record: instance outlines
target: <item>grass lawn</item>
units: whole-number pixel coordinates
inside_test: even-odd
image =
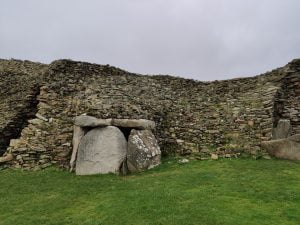
[[[14,170],[6,170],[0,171],[0,224],[24,225],[65,224],[111,224],[115,225],[132,224],[136,225],[151,224],[231,224],[235,225],[244,224],[253,224],[257,225],[270,224],[280,225],[287,224],[300,225],[300,163],[276,160],[226,159],[215,161],[194,161],[181,165],[175,160],[166,161],[158,168],[143,173],[123,177],[114,175],[78,176],[53,168],[38,172]]]

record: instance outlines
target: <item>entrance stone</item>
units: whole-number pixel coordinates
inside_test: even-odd
[[[161,152],[159,146],[155,137],[150,130],[135,130],[133,129],[130,134],[128,141],[127,164],[128,170],[131,172],[136,172],[145,170],[150,169],[159,165],[161,161]]]
[[[109,173],[119,173],[120,166],[126,157],[127,147],[127,142],[122,132],[116,127],[110,126],[105,127],[98,127],[91,130],[84,136],[82,137],[78,148],[78,152],[76,164],[76,174],[79,175],[104,174]]]

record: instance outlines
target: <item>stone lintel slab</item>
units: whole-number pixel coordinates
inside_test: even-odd
[[[76,117],[74,123],[75,126],[84,127],[97,127],[112,126],[128,128],[140,129],[141,130],[154,130],[155,128],[155,122],[150,120],[142,119],[111,119],[113,118],[107,119],[98,119],[94,117],[85,115],[81,115]]]
[[[112,119],[112,125],[115,126],[119,127],[132,128],[144,130],[154,130],[155,128],[155,122],[153,121],[148,120],[144,119]]]
[[[112,119],[98,119],[94,117],[85,115],[80,115],[82,116],[77,116],[74,123],[76,126],[83,127],[94,127],[111,126],[112,124]]]

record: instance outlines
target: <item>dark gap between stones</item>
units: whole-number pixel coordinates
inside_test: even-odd
[[[132,129],[133,128],[122,127],[118,127],[124,135],[128,143],[129,136]]]
[[[118,128],[119,128],[125,137],[127,142],[128,142],[129,137],[130,133],[133,128],[124,127],[120,127],[116,126]],[[84,131],[84,135],[85,135],[90,131],[93,129],[98,128],[96,127],[81,127]]]

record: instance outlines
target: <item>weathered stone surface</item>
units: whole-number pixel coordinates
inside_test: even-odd
[[[284,139],[280,139],[262,142],[262,147],[267,150],[269,154],[276,157],[276,158],[294,160],[300,160],[300,134],[296,135],[294,135]]]
[[[189,160],[184,158],[182,159],[181,159],[177,162],[180,164],[185,164],[189,162]]]
[[[211,155],[211,159],[216,160],[219,158],[217,154],[212,153]]]
[[[19,139],[11,139],[10,142],[9,146],[13,147],[17,147],[19,145],[20,141]]]
[[[37,112],[35,116],[37,117],[37,118],[46,122],[50,121],[42,115],[38,113]]]
[[[291,128],[290,121],[285,119],[280,119],[282,120],[279,120],[276,128],[273,128],[272,135],[272,137],[274,140],[279,139],[286,138],[290,136],[291,132]]]
[[[152,130],[155,129],[155,122],[153,121],[148,120],[144,119],[98,119],[94,117],[85,115],[81,115],[76,117],[74,123],[76,126],[85,127],[89,127],[108,126],[112,126],[129,128],[142,129],[148,129]]]
[[[155,137],[150,130],[135,130],[133,129],[130,134],[128,141],[127,162],[127,167],[130,172],[136,172],[145,170],[150,169],[159,165],[161,158],[161,152],[159,146]]]
[[[30,62],[31,61],[11,60],[6,60],[0,59],[0,131],[0,156],[2,156],[7,149],[11,139],[18,138],[27,121],[35,117],[37,100],[37,96],[39,92],[39,88],[43,72],[49,67],[43,64]]]
[[[0,163],[2,163],[7,162],[12,160],[13,158],[12,154],[8,154],[2,157],[0,157]]]
[[[162,151],[166,154],[173,153],[183,154],[198,153],[204,158],[210,157],[210,153],[215,153],[221,157],[226,154],[250,153],[263,140],[271,140],[272,136],[273,121],[281,119],[287,119],[291,120],[292,134],[300,133],[300,75],[300,60],[293,61],[286,66],[259,76],[221,81],[203,82],[168,76],[146,76],[130,73],[114,67],[67,60],[59,60],[47,65],[40,65],[24,61],[8,60],[0,60],[0,90],[1,94],[0,103],[0,156],[4,151],[14,153],[14,158],[10,165],[21,168],[33,168],[37,165],[49,163],[69,169],[72,147],[64,144],[72,142],[74,117],[86,113],[96,118],[124,118],[147,119],[156,122],[155,133]],[[41,119],[28,124],[28,120],[35,118],[37,113],[50,120],[47,122]],[[18,146],[8,147],[10,139],[20,139]],[[17,154],[22,156],[22,162],[16,159]],[[211,151],[203,152],[209,146]],[[231,143],[235,143],[236,147],[230,147]],[[49,157],[41,160],[41,155]]]
[[[77,116],[74,123],[76,126],[85,127],[95,127],[108,126],[112,125],[112,119],[98,119],[94,117],[90,116],[82,115],[81,116]]]
[[[72,141],[73,147],[72,154],[70,162],[70,171],[73,171],[75,164],[75,162],[77,155],[79,144],[81,140],[85,133],[82,127],[81,127],[74,125],[73,139]]]
[[[122,132],[116,127],[110,126],[105,127],[99,127],[95,128],[90,131],[84,136],[82,138],[79,145],[77,158],[76,165],[76,174],[79,175],[104,174],[109,173],[118,173],[122,162],[123,162],[126,156],[127,143],[125,138]]]
[[[138,129],[152,130],[155,129],[155,122],[153,121],[142,119],[114,119],[112,120],[112,124],[113,126],[122,127]]]

